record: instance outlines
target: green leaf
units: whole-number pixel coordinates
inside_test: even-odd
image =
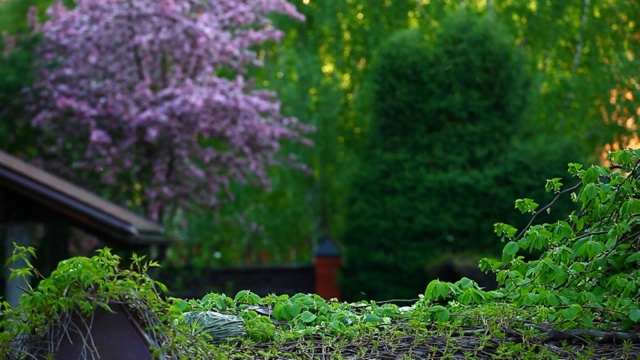
[[[547,192],[554,191],[552,192],[557,192],[561,189],[562,185],[561,178],[554,178],[550,179],[547,179],[547,181],[545,185],[545,189]]]
[[[473,296],[471,292],[472,289],[467,289],[459,296],[458,296],[456,300],[462,304],[467,305],[471,302],[473,298],[472,296]]]
[[[569,163],[568,166],[568,172],[572,175],[576,176],[580,176],[583,171],[584,173],[584,170],[582,170],[583,166],[582,164],[578,163]]]
[[[257,305],[260,301],[260,296],[248,290],[242,290],[238,292],[234,298],[234,303],[238,304],[242,303],[252,305]]]
[[[599,242],[595,241],[589,241],[585,244],[587,245],[587,249],[586,250],[587,254],[590,258],[594,258],[606,249],[605,245]]]
[[[631,255],[626,258],[625,263],[627,263],[640,262],[640,252],[637,252]]]
[[[640,309],[634,309],[630,311],[629,316],[630,319],[635,322],[640,322]]]
[[[301,313],[300,318],[304,323],[310,323],[316,320],[317,318],[318,317],[314,314],[306,310],[305,311]]]
[[[558,306],[560,305],[560,301],[559,297],[555,294],[553,293],[549,293],[545,298],[547,304],[553,306]]]
[[[440,281],[436,280],[432,280],[427,286],[427,287],[424,294],[426,299],[429,300],[437,300],[438,296],[436,292],[436,284]]]
[[[475,289],[469,289],[472,291],[473,301],[478,304],[481,304],[487,301],[487,296],[484,295],[488,293],[486,293],[483,291]]]
[[[596,182],[599,178],[600,177],[600,173],[599,169],[595,166],[590,166],[585,172],[583,176],[582,181],[584,184],[588,184]]]
[[[593,199],[597,196],[599,191],[598,186],[592,183],[588,183],[581,191],[580,196],[580,200],[584,203],[585,203]]]
[[[472,280],[466,277],[464,277],[455,283],[456,287],[457,286],[462,290],[463,290],[476,287],[476,283]]]
[[[330,327],[337,331],[337,332],[341,332],[345,330],[346,330],[346,325],[340,321],[335,319],[332,319],[329,323]]]
[[[622,151],[616,151],[611,153],[611,159],[614,163],[622,166],[630,164],[634,156],[633,152],[628,151],[624,150]]]
[[[185,312],[190,310],[190,307],[187,301],[181,299],[176,302],[175,307],[182,312]]]
[[[364,323],[372,323],[376,324],[382,322],[383,320],[382,318],[376,315],[372,314],[367,314],[363,320]]]
[[[529,243],[529,249],[540,250],[548,248],[549,239],[552,234],[547,230],[541,227],[537,227],[535,231],[532,231],[528,237]]]
[[[521,248],[520,247],[517,242],[512,241],[508,243],[507,243],[503,249],[502,257],[502,261],[503,263],[507,263],[511,261],[519,250]]]
[[[437,300],[440,298],[445,299],[449,297],[451,292],[455,292],[452,285],[438,280],[432,280],[428,285],[425,291],[425,297],[429,300],[433,300],[431,301]]]
[[[613,196],[616,194],[613,190],[612,192],[612,186],[609,184],[601,184],[598,193],[600,202],[605,202]]]
[[[537,304],[540,300],[540,294],[534,293],[528,293],[524,299],[525,300],[526,300],[525,304]]]
[[[498,236],[503,237],[512,238],[516,234],[517,230],[516,228],[510,225],[503,223],[497,223],[495,224],[494,225],[494,231]]]
[[[438,295],[439,296],[443,298],[447,298],[449,295],[449,288],[446,283],[439,281],[438,282],[436,285],[436,287]]]
[[[537,208],[540,205],[537,203],[532,199],[528,198],[523,198],[525,199],[519,199],[515,201],[515,208],[522,212],[523,213],[534,213]]]
[[[276,303],[273,310],[273,315],[276,320],[283,321],[287,321],[291,320],[300,314],[300,307],[289,300],[285,300],[287,301]]]
[[[581,309],[579,305],[575,305],[560,311],[558,313],[566,319],[571,321],[577,318],[578,314],[579,314]]]
[[[448,321],[450,318],[450,314],[449,310],[443,307],[436,313],[436,314],[438,321],[443,322]]]
[[[384,316],[391,317],[401,317],[402,315],[397,312],[396,308],[387,306],[383,306],[378,309],[379,314]]]
[[[438,321],[443,322],[448,321],[450,318],[450,313],[448,309],[446,307],[438,305],[439,306],[434,306],[430,308],[429,309],[428,311],[433,314],[434,312]]]
[[[225,294],[210,293],[204,296],[200,302],[201,306],[202,306],[206,309],[211,309],[224,310],[227,308],[227,304],[226,300],[227,298]]]
[[[594,318],[591,316],[587,316],[583,314],[583,315],[578,318],[580,322],[584,328],[590,329],[594,327],[593,320],[594,322]]]

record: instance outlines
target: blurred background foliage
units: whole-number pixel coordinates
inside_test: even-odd
[[[522,52],[513,45],[513,40],[496,22],[469,11],[460,11],[446,18],[438,32],[426,35],[419,30],[400,31],[383,43],[373,63],[372,72],[374,101],[370,136],[360,155],[346,207],[347,221],[343,238],[346,266],[342,274],[344,296],[350,300],[371,299],[407,298],[419,293],[432,276],[440,277],[445,274],[429,274],[426,270],[432,263],[457,253],[498,256],[503,245],[493,235],[493,223],[505,221],[523,229],[528,217],[514,217],[513,200],[522,196],[531,196],[540,201],[545,197],[544,188],[528,179],[546,179],[561,177],[563,165],[580,156],[565,144],[544,136],[543,140],[548,151],[533,150],[543,136],[541,132],[524,132],[532,122],[528,117],[531,83]],[[571,202],[554,205],[553,217],[565,217],[572,209]],[[580,146],[579,141],[573,141],[574,148]]]
[[[318,128],[313,135],[314,147],[284,144],[311,168],[310,176],[297,169],[273,169],[271,191],[265,191],[245,186],[234,187],[235,200],[219,208],[179,214],[169,225],[178,241],[169,254],[168,262],[176,265],[189,263],[201,266],[301,263],[310,261],[317,240],[327,235],[348,248],[346,235],[351,224],[348,202],[353,197],[351,181],[379,155],[368,152],[372,142],[384,143],[384,133],[371,128],[377,101],[372,86],[372,65],[383,43],[400,30],[417,29],[427,44],[432,44],[445,18],[463,8],[500,26],[511,39],[513,49],[522,52],[522,64],[529,77],[528,104],[522,117],[496,127],[511,140],[499,150],[480,158],[503,164],[500,172],[488,177],[468,178],[465,186],[454,187],[448,180],[463,174],[464,168],[453,166],[440,176],[429,178],[430,187],[437,188],[435,180],[462,194],[480,186],[504,202],[502,220],[517,223],[522,218],[513,211],[512,199],[504,199],[504,194],[529,195],[528,189],[542,190],[548,176],[565,173],[566,161],[557,154],[564,154],[573,161],[585,160],[598,162],[604,149],[635,144],[638,90],[637,74],[640,3],[624,0],[562,2],[551,0],[471,0],[449,1],[416,0],[291,0],[308,19],[303,23],[277,17],[275,24],[287,34],[282,42],[263,47],[261,51],[266,63],[264,68],[252,69],[258,85],[276,91],[283,104],[282,111]],[[37,156],[36,135],[24,126],[29,111],[19,101],[23,89],[29,85],[33,76],[29,71],[33,44],[37,39],[26,36],[26,12],[32,4],[44,10],[52,0],[0,0],[0,31],[21,37],[16,51],[5,54],[0,61],[0,145],[3,149],[22,156]],[[459,218],[461,231],[470,226],[490,227],[495,218],[485,218],[483,223]],[[487,203],[453,203],[460,208],[449,215],[463,214],[468,206],[483,208]],[[378,233],[370,235],[370,249],[387,240]],[[484,133],[473,142],[478,149],[490,144]],[[407,224],[390,224],[390,233]],[[464,98],[450,105],[464,107]],[[409,172],[420,181],[420,172]],[[382,191],[378,186],[371,185],[372,191]],[[419,214],[427,219],[434,214]]]

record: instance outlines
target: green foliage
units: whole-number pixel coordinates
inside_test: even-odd
[[[31,112],[27,105],[27,100],[33,101],[31,90],[35,76],[33,68],[33,63],[36,58],[35,50],[40,40],[40,35],[34,32],[34,23],[37,18],[43,19],[46,8],[51,5],[52,0],[8,0],[0,3],[0,31],[2,35],[0,41],[0,149],[11,153],[34,157],[38,154],[37,140],[41,135],[38,131],[31,128],[30,123]],[[70,0],[64,0],[64,4],[70,4]],[[37,9],[37,12],[30,12],[31,8]]]
[[[328,0],[321,1],[297,2],[298,10],[305,15],[306,21],[298,22],[283,18],[275,18],[276,27],[284,31],[285,36],[281,43],[264,48],[265,67],[256,71],[256,85],[276,91],[283,104],[281,111],[316,127],[317,131],[312,134],[313,148],[283,143],[283,151],[291,150],[305,163],[310,165],[310,174],[306,175],[295,169],[283,169],[270,173],[272,184],[271,191],[256,191],[250,187],[234,188],[235,199],[215,215],[207,211],[189,216],[190,221],[208,225],[190,227],[188,237],[213,251],[194,252],[191,257],[180,254],[171,258],[178,262],[185,258],[200,258],[202,263],[208,263],[207,253],[222,252],[222,263],[261,263],[259,254],[268,254],[268,263],[298,263],[310,261],[315,241],[325,236],[338,239],[346,222],[344,205],[355,158],[354,152],[366,137],[368,115],[371,111],[370,97],[362,95],[368,85],[366,80],[370,72],[372,55],[378,45],[395,29],[407,27],[411,20],[407,15],[415,6],[415,0],[405,0],[382,3],[377,0],[367,0],[351,2]],[[237,235],[237,229],[246,224],[256,224],[260,231]]]
[[[484,269],[496,272],[503,287],[493,291],[484,291],[472,280],[465,278],[453,283],[435,280],[430,282],[417,301],[408,306],[399,306],[391,303],[367,301],[349,304],[323,300],[316,295],[270,296],[261,298],[247,291],[241,291],[233,298],[220,294],[210,294],[199,300],[185,301],[179,305],[185,310],[211,310],[239,313],[247,322],[247,331],[254,341],[281,344],[312,336],[334,344],[344,338],[352,342],[363,337],[391,340],[396,332],[404,335],[422,333],[447,334],[447,347],[456,348],[455,337],[465,333],[478,335],[479,349],[491,349],[494,358],[514,358],[526,354],[532,358],[553,358],[559,355],[542,344],[572,338],[603,343],[611,341],[635,341],[640,317],[637,300],[639,250],[637,240],[637,224],[640,217],[639,185],[640,151],[611,153],[610,158],[616,164],[613,169],[599,166],[584,168],[578,164],[569,164],[570,171],[579,183],[564,189],[558,179],[549,179],[547,189],[556,196],[548,205],[536,206],[529,198],[516,201],[522,212],[532,214],[530,224],[519,232],[515,227],[502,223],[495,224],[496,233],[508,242],[503,250],[504,261],[484,259]],[[575,199],[579,208],[565,220],[533,225],[535,219],[554,207],[561,196]],[[520,331],[519,343],[505,342],[493,348],[490,342],[505,338],[505,328]],[[519,251],[543,250],[540,259],[525,261]],[[616,356],[632,356],[629,346],[621,346]],[[595,357],[595,349],[587,349],[580,358]],[[266,321],[267,315],[271,316],[279,325]],[[595,185],[597,191],[586,190]]]
[[[497,284],[494,274],[481,271],[478,266],[479,261],[486,256],[470,253],[463,253],[458,252],[450,254],[441,254],[427,266],[427,274],[430,279],[437,279],[441,281],[455,282],[463,278],[467,278],[476,282],[482,288],[488,290],[496,289]]]
[[[20,305],[14,308],[4,301],[0,306],[1,317],[0,322],[0,357],[22,359],[34,354],[35,349],[45,349],[50,353],[54,353],[60,338],[64,337],[71,320],[75,316],[82,318],[89,316],[99,307],[109,311],[112,303],[124,304],[141,319],[145,319],[141,325],[148,330],[157,347],[152,350],[157,354],[203,354],[193,351],[192,346],[206,347],[204,340],[190,336],[188,327],[177,324],[169,316],[172,302],[164,296],[167,290],[164,285],[151,279],[147,274],[148,269],[159,265],[154,262],[145,262],[143,256],[132,255],[130,268],[120,268],[121,258],[105,248],[91,258],[77,257],[62,261],[49,277],[42,279],[36,287],[30,288],[20,299]],[[12,270],[12,277],[41,278],[39,273],[28,260],[27,252],[34,256],[35,252],[33,248],[16,247],[10,261],[14,261],[19,258],[26,262],[26,267]],[[90,347],[87,351],[96,351]],[[85,346],[91,347],[90,341]]]
[[[430,41],[437,33],[446,15],[462,7],[480,12],[504,25],[513,36],[512,44],[527,54],[522,63],[533,75],[529,101],[535,101],[526,113],[539,126],[535,132],[550,132],[554,129],[579,141],[581,145],[556,146],[557,135],[527,150],[528,157],[520,157],[517,163],[548,171],[556,168],[555,163],[544,166],[548,160],[532,162],[539,152],[562,154],[568,149],[573,155],[560,160],[562,170],[568,158],[582,161],[584,153],[575,149],[584,146],[589,154],[599,153],[603,145],[615,139],[627,143],[638,129],[622,124],[636,112],[640,89],[635,86],[637,70],[637,21],[639,8],[635,2],[625,0],[564,2],[545,0],[528,1],[508,0],[498,2],[481,0],[431,1],[398,0],[382,2],[375,0],[339,1],[338,0],[298,2],[298,8],[308,19],[303,23],[288,23],[284,20],[278,24],[287,34],[283,44],[269,49],[262,84],[278,91],[285,111],[319,127],[314,136],[315,147],[295,152],[313,166],[313,177],[309,179],[291,179],[291,172],[279,172],[273,178],[283,180],[274,186],[274,192],[257,194],[248,191],[233,210],[262,225],[277,223],[260,235],[259,242],[268,248],[270,243],[310,241],[326,234],[339,240],[349,217],[345,214],[349,180],[356,166],[356,154],[368,137],[371,108],[376,104],[369,95],[371,66],[375,51],[394,31],[409,27],[422,29]],[[537,186],[541,183],[526,172],[511,172],[510,176]],[[519,187],[515,198],[539,194]],[[256,203],[263,204],[264,212],[252,212]],[[297,228],[296,237],[289,237],[293,228]],[[284,197],[291,200],[284,204],[279,200]]]
[[[38,10],[39,17],[44,17],[45,11],[53,2],[53,0],[6,0],[0,3],[0,31],[6,31],[13,35],[14,34],[19,33],[26,34],[31,32],[30,26],[33,25],[28,23],[28,16],[29,10],[33,7]],[[63,2],[66,6],[72,2],[68,0],[64,0]]]
[[[508,299],[513,305],[527,308],[533,321],[553,323],[562,328],[595,328],[627,330],[638,326],[640,311],[638,301],[640,248],[638,244],[638,223],[640,219],[639,180],[640,152],[629,150],[610,153],[608,158],[614,166],[610,167],[595,165],[587,167],[575,163],[569,164],[569,171],[579,182],[572,187],[562,188],[558,182],[551,180],[547,189],[557,195],[552,202],[541,208],[535,207],[530,199],[516,200],[516,205],[521,211],[532,213],[534,218],[552,208],[558,198],[569,197],[580,206],[564,220],[541,224],[531,224],[517,232],[514,227],[503,224],[496,224],[496,233],[507,243],[503,251],[502,261],[484,260],[483,269],[495,271],[503,288],[495,294],[502,299]],[[544,251],[539,259],[525,261],[522,255],[528,251]]]
[[[635,18],[639,15],[640,8],[633,2],[618,0],[602,3],[595,3],[587,1],[565,2],[539,1],[527,2],[512,0],[496,3],[493,14],[517,35],[518,44],[530,55],[528,66],[536,72],[536,92],[540,97],[535,110],[539,122],[544,126],[575,134],[593,151],[599,152],[601,145],[619,140],[625,148],[637,130],[625,122],[636,112],[638,95],[636,84],[635,52],[630,50],[638,40],[634,36],[637,31],[638,23],[625,20]]]
[[[508,205],[512,199],[533,194],[538,202],[548,199],[539,184],[539,179],[563,177],[559,172],[570,158],[580,158],[580,148],[558,135],[533,130],[526,112],[530,90],[524,55],[514,48],[512,38],[495,22],[468,12],[459,12],[444,21],[434,41],[427,41],[419,30],[410,30],[396,34],[380,48],[373,70],[374,111],[371,138],[363,153],[357,173],[354,177],[347,210],[348,223],[342,240],[345,246],[344,294],[347,299],[414,297],[429,280],[425,270],[429,262],[444,254],[470,252],[498,257],[502,245],[493,237],[492,224],[499,221],[523,225],[527,222]],[[569,212],[572,205],[568,202],[558,206],[550,218],[557,218]]]
[[[357,357],[374,357],[382,348],[400,352],[408,340],[421,353],[473,357],[488,356],[498,359],[527,358],[557,358],[570,353],[579,358],[601,358],[597,345],[612,343],[614,348],[608,348],[605,357],[632,358],[639,353],[632,345],[640,328],[640,308],[638,304],[640,249],[638,242],[640,215],[640,150],[627,150],[608,154],[611,167],[570,163],[567,169],[574,181],[552,178],[546,181],[546,190],[554,196],[550,202],[538,204],[529,198],[515,200],[516,207],[531,218],[529,223],[521,228],[503,223],[495,223],[494,230],[505,243],[502,260],[486,259],[482,261],[482,270],[495,272],[501,287],[487,292],[467,277],[455,282],[431,281],[417,298],[400,307],[401,299],[390,302],[364,301],[349,303],[323,299],[313,294],[259,296],[245,289],[232,296],[213,292],[200,299],[163,299],[156,288],[165,291],[164,287],[146,276],[148,268],[141,257],[134,256],[129,270],[119,269],[120,259],[106,250],[91,258],[75,258],[64,261],[52,275],[22,297],[20,307],[12,310],[3,302],[0,339],[0,349],[6,357],[14,349],[19,334],[43,334],[65,311],[76,310],[85,315],[113,300],[148,304],[162,322],[153,328],[167,341],[155,354],[171,352],[180,358],[209,358],[215,355],[227,358],[306,358],[319,348],[328,349],[337,356],[346,352]],[[247,337],[212,346],[206,335],[185,325],[184,315],[193,311],[213,311],[223,314],[235,314],[243,319]],[[565,219],[542,223],[536,221],[566,197],[575,202],[576,210]],[[13,276],[33,276],[38,274],[24,255],[34,249],[18,248],[10,260],[21,258],[27,261],[27,268],[14,270]],[[538,258],[526,260],[523,255],[531,251],[542,251]],[[431,345],[427,349],[420,348],[424,342]],[[580,339],[575,347],[569,340]]]
[[[0,53],[0,149],[14,153],[27,153],[34,156],[37,132],[31,129],[29,123],[29,111],[24,102],[28,89],[32,86],[34,79],[32,65],[35,58],[34,49],[39,40],[38,36],[10,36],[0,40],[0,50],[5,49],[5,53]],[[13,46],[5,42],[16,42]]]
[[[414,307],[401,307],[395,304],[367,301],[351,304],[324,299],[314,294],[297,294],[293,296],[283,295],[270,295],[262,298],[248,291],[240,291],[234,298],[223,294],[211,293],[199,300],[182,301],[178,305],[184,311],[214,311],[226,313],[236,313],[245,320],[249,339],[259,342],[270,341],[286,341],[299,339],[307,336],[343,338],[351,339],[364,334],[380,334],[393,323],[409,321],[413,317]],[[428,310],[440,319],[447,310],[441,306]],[[415,314],[422,319],[426,310],[420,309]],[[416,319],[416,327],[420,321]]]
[[[429,116],[438,110],[438,102],[426,100],[435,97],[442,97],[442,91],[437,80],[433,79],[437,71],[435,62],[422,33],[418,30],[407,30],[393,35],[383,46],[380,50],[373,66],[374,99],[373,106],[375,117],[372,127],[370,143],[374,149],[404,149],[414,147],[421,149],[425,146],[422,137],[437,131],[443,126],[438,120]],[[421,137],[415,135],[421,133]]]
[[[283,102],[283,112],[318,127],[312,148],[293,146],[293,152],[313,168],[311,177],[300,176],[296,169],[273,172],[273,192],[263,192],[244,187],[222,214],[201,213],[191,215],[207,225],[189,228],[188,238],[213,250],[196,252],[174,258],[178,262],[193,258],[205,264],[212,260],[206,255],[220,251],[226,256],[224,248],[235,239],[238,226],[217,226],[220,217],[233,220],[245,216],[248,224],[255,223],[265,229],[242,244],[255,243],[260,245],[242,249],[252,257],[264,250],[272,254],[272,262],[305,262],[314,240],[326,234],[339,240],[346,221],[345,200],[357,150],[367,138],[372,104],[370,96],[366,96],[374,51],[395,30],[410,27],[423,29],[427,35],[436,34],[446,14],[462,6],[485,13],[506,26],[514,36],[516,45],[528,54],[524,64],[535,73],[533,94],[537,101],[529,110],[531,117],[544,128],[556,128],[588,144],[589,151],[599,151],[602,145],[615,139],[627,142],[636,131],[619,123],[635,113],[639,91],[634,84],[637,71],[635,50],[637,27],[638,7],[634,2],[619,0],[598,3],[592,2],[515,1],[488,2],[484,0],[432,1],[427,5],[415,0],[395,0],[382,3],[377,0],[339,1],[338,0],[297,2],[297,7],[308,19],[303,23],[276,18],[277,27],[285,31],[283,43],[264,47],[266,67],[259,70],[257,85],[277,91]],[[29,5],[37,5],[42,17],[51,0],[6,0],[0,3],[0,28],[11,33],[26,30],[26,15]],[[544,141],[527,153],[535,155],[556,141]],[[225,262],[241,262],[232,250]],[[282,257],[283,251],[291,243],[297,250]],[[537,180],[525,175],[520,178],[538,184]],[[534,194],[523,189],[516,197]],[[611,89],[628,89],[631,97],[624,92]],[[567,147],[552,151],[561,154]],[[19,144],[32,144],[32,138]],[[544,167],[543,161],[531,165]],[[0,105],[0,113],[5,106],[4,100]],[[603,123],[603,108],[607,118]]]
[[[234,201],[223,205],[216,211],[205,209],[198,213],[186,212],[173,223],[167,224],[174,238],[179,239],[169,250],[168,259],[172,264],[180,265],[187,264],[197,267],[205,266],[209,267],[223,265],[260,265],[290,263],[310,263],[313,250],[313,218],[309,208],[300,208],[305,203],[295,195],[297,183],[310,181],[309,176],[298,170],[283,171],[272,171],[274,189],[267,192],[258,188],[234,186],[234,193],[237,191]]]

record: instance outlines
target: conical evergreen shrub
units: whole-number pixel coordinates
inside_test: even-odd
[[[374,108],[369,143],[363,150],[359,167],[352,182],[347,211],[346,228],[342,241],[345,251],[345,266],[342,273],[343,294],[347,300],[368,299],[414,298],[423,291],[429,279],[426,269],[430,262],[445,254],[472,253],[483,255],[499,255],[503,245],[493,233],[493,224],[500,221],[524,226],[526,217],[514,211],[513,200],[528,194],[546,194],[539,184],[546,179],[562,176],[566,171],[566,163],[577,158],[577,148],[564,140],[551,139],[550,149],[539,149],[540,137],[525,137],[522,130],[530,123],[526,110],[531,94],[531,77],[525,69],[524,55],[517,50],[511,38],[494,22],[468,12],[461,12],[449,17],[443,24],[435,42],[429,43],[418,29],[402,31],[394,35],[379,49],[372,74]],[[565,204],[552,215],[565,215],[572,204]]]

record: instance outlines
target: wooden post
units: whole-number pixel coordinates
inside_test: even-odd
[[[341,293],[337,279],[342,262],[340,251],[334,242],[330,238],[326,237],[318,247],[314,255],[315,273],[315,293],[328,300],[334,298],[341,300]]]
[[[9,280],[11,273],[11,269],[21,268],[27,265],[23,260],[19,260],[5,267],[5,300],[13,307],[18,306],[20,297],[28,287],[28,285],[23,278],[14,278],[13,280]],[[20,246],[29,246],[31,243],[32,225],[27,223],[9,223],[7,227],[5,243],[5,252],[7,257],[10,257],[13,253],[14,248],[13,244]]]

